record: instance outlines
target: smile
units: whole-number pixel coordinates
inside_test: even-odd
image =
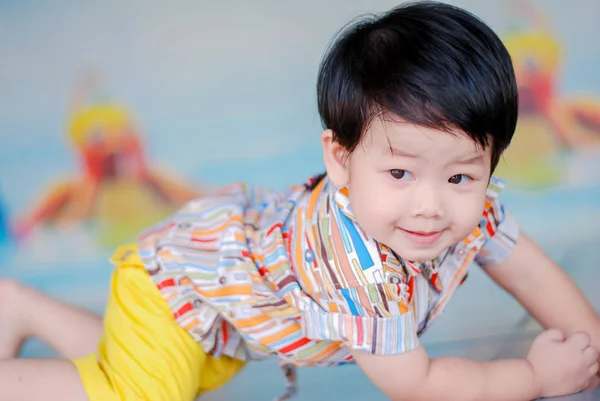
[[[409,239],[414,242],[420,245],[429,245],[433,244],[441,237],[445,230],[442,230],[433,232],[411,231],[399,228],[402,233]]]

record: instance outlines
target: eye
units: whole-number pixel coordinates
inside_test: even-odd
[[[408,180],[412,179],[412,177],[411,173],[405,170],[399,169],[393,169],[389,171],[389,172],[392,178],[399,181],[402,180]]]
[[[472,181],[471,177],[465,174],[458,174],[449,178],[448,182],[452,184],[461,185],[459,184],[464,184],[468,183]]]

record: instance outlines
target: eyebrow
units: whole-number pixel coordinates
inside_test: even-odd
[[[397,156],[411,158],[418,158],[419,156],[415,154],[410,153],[397,149],[390,145],[389,148],[390,151],[392,156]]]
[[[454,161],[448,164],[450,165],[454,164],[467,165],[473,165],[478,164],[485,159],[483,155],[479,154],[479,155],[474,156],[459,160]],[[414,154],[403,151],[396,148],[390,145],[389,148],[392,156],[396,156],[410,158],[419,158],[419,155]]]
[[[460,160],[455,161],[457,162],[450,163],[453,164],[457,164],[468,165],[479,164],[484,158],[484,156],[480,154],[475,156]]]

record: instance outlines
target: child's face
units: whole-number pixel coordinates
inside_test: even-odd
[[[360,226],[375,239],[391,248],[399,255],[408,260],[421,261],[434,259],[446,248],[463,240],[475,229],[481,218],[491,171],[491,148],[483,149],[461,131],[456,131],[454,135],[438,130],[417,126],[401,121],[386,121],[376,118],[366,133],[362,142],[349,156],[345,166],[351,207]]]

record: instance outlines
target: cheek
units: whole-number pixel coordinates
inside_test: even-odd
[[[462,234],[468,235],[475,229],[480,222],[485,204],[485,195],[479,195],[475,196],[463,197],[457,204],[458,206],[454,215],[454,224],[458,227]]]
[[[362,194],[356,197],[350,197],[352,208],[357,220],[363,225],[363,223],[368,225],[372,219],[380,222],[383,220],[393,218],[394,213],[390,211],[394,211],[394,205],[389,197],[372,195],[374,196],[365,196]]]
[[[392,225],[395,214],[391,211],[398,208],[394,207],[395,203],[391,196],[383,196],[384,191],[375,179],[364,180],[360,183],[352,181],[350,192],[350,203],[356,219],[362,229],[372,236],[376,238],[382,234],[386,227]]]

